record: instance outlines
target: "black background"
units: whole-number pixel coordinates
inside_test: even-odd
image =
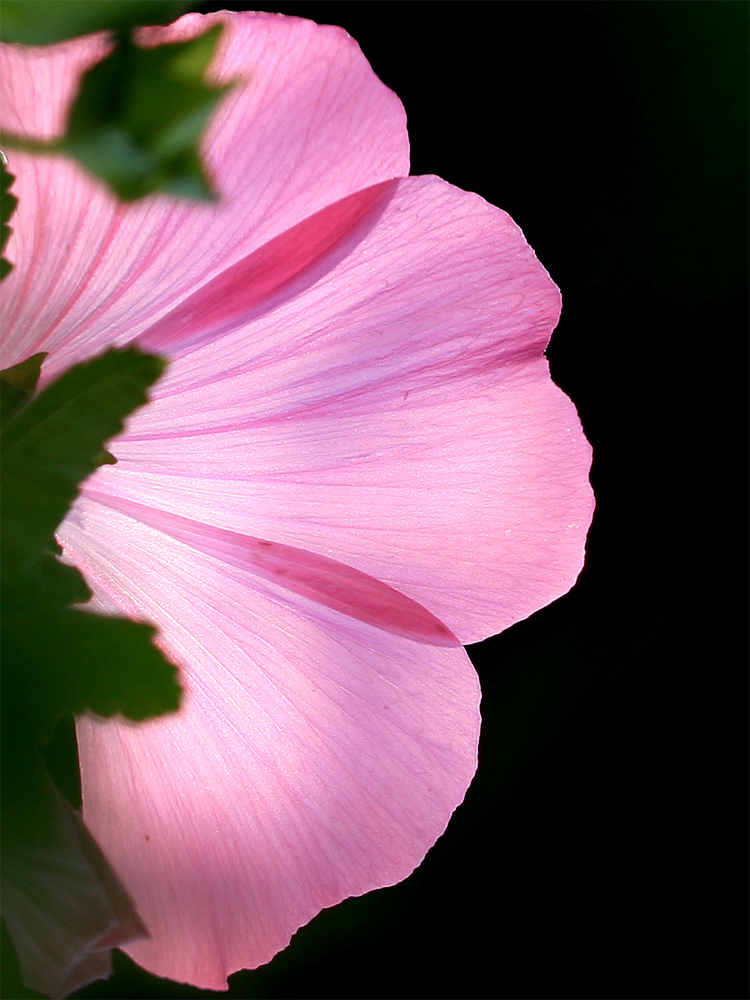
[[[548,353],[554,378],[575,401],[596,454],[592,478],[599,502],[584,574],[573,593],[502,635],[470,650],[484,683],[484,731],[479,774],[446,833],[411,880],[322,913],[268,967],[232,976],[229,995],[158,981],[118,956],[116,976],[78,992],[77,997],[384,998],[746,998],[745,655],[727,636],[744,615],[743,532],[731,524],[745,481],[736,471],[745,458],[733,435],[744,423],[746,220],[746,4],[739,2],[280,3],[273,9],[343,26],[357,39],[378,74],[403,99],[409,119],[413,173],[434,173],[508,210],[564,293],[564,315]],[[200,10],[251,9],[252,4],[202,4]]]

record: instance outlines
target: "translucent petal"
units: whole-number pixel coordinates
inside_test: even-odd
[[[113,510],[84,499],[65,526],[64,545],[97,590],[99,606],[149,618],[161,628],[161,643],[184,668],[185,704],[178,715],[138,725],[81,719],[79,730],[86,821],[108,854],[150,928],[151,939],[126,950],[150,971],[207,988],[222,989],[228,972],[265,963],[320,909],[376,887],[393,884],[410,873],[443,830],[474,774],[479,725],[477,677],[463,649],[430,646],[383,631],[266,581]]]
[[[120,462],[102,469],[88,482],[91,489],[232,531],[305,549],[344,563],[387,584],[424,606],[465,643],[483,638],[523,618],[569,590],[579,573],[594,502],[587,477],[592,454],[571,401],[552,383],[543,353],[559,314],[559,293],[512,221],[500,210],[435,178],[402,179],[376,223],[352,251],[316,283],[264,315],[174,359],[152,405],[135,416],[126,435],[112,446]],[[211,327],[213,306],[207,299],[203,320]]]
[[[149,41],[196,35],[218,20],[225,22],[225,36],[211,75],[219,82],[238,81],[238,85],[220,106],[204,141],[207,168],[223,197],[218,205],[203,205],[156,196],[130,206],[121,205],[70,161],[9,151],[10,170],[17,178],[13,189],[19,199],[7,255],[15,269],[3,284],[1,324],[6,340],[3,363],[6,367],[40,350],[54,351],[44,373],[48,377],[109,343],[130,340],[211,279],[318,210],[357,191],[408,172],[408,145],[403,108],[396,96],[379,81],[354,41],[341,29],[275,14],[186,15],[170,28],[147,31]],[[96,36],[39,49],[0,45],[2,127],[38,138],[60,133],[79,73],[107,51],[103,38]]]

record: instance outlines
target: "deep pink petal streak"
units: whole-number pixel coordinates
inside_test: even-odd
[[[320,279],[351,251],[376,223],[395,188],[396,181],[388,181],[355,193],[321,210],[273,239],[207,283],[156,324],[139,335],[138,344],[145,349],[168,353],[176,348],[182,350],[200,340],[213,339],[251,321],[297,295]]]
[[[435,645],[460,646],[460,642],[442,622],[420,605],[378,580],[335,560],[301,549],[228,531],[129,501],[123,501],[87,490],[86,497],[130,516],[231,566],[363,622],[416,641]]]

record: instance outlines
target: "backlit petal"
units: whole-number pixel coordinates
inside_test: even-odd
[[[432,177],[402,180],[375,225],[347,257],[310,288],[213,344],[177,355],[151,406],[134,417],[128,434],[113,445],[119,465],[101,468],[88,487],[222,528],[308,550],[340,561],[384,582],[425,606],[466,643],[488,636],[525,617],[567,591],[580,571],[593,500],[587,476],[591,455],[573,404],[551,381],[543,353],[559,314],[559,293],[507,214]]]
[[[150,41],[163,37],[176,40],[202,32],[219,19],[225,23],[225,35],[211,76],[219,82],[238,81],[238,87],[221,103],[203,142],[208,169],[222,197],[218,205],[200,205],[156,195],[130,206],[120,205],[96,182],[67,160],[8,152],[19,200],[7,253],[15,268],[4,283],[2,325],[7,339],[5,367],[41,350],[54,350],[45,371],[45,379],[109,343],[129,341],[212,278],[327,205],[374,184],[408,173],[408,146],[404,111],[397,97],[377,79],[355,42],[342,29],[273,14],[225,14],[187,15],[170,28],[151,30]],[[3,127],[39,138],[59,133],[81,69],[105,53],[104,41],[98,36],[41,49],[0,45]]]
[[[377,629],[271,583],[92,501],[82,500],[66,524],[63,535],[67,554],[82,566],[106,610],[117,608],[153,621],[162,629],[161,644],[184,667],[185,701],[179,714],[138,725],[90,720],[79,722],[85,818],[138,904],[153,937],[126,950],[150,971],[207,988],[223,989],[227,973],[267,962],[312,915],[344,898],[399,881],[410,873],[445,827],[474,773],[479,723],[477,677],[463,649],[429,646]]]

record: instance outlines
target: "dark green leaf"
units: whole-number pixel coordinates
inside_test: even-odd
[[[35,391],[40,377],[42,365],[49,352],[38,352],[25,360],[0,372],[3,380],[21,389],[29,396]]]
[[[92,595],[80,571],[73,566],[60,562],[56,552],[50,550],[44,553],[33,565],[24,582],[26,589],[22,592],[14,584],[5,596],[11,599],[11,607],[15,607],[19,599],[17,595],[24,594],[20,609],[25,615],[29,606],[40,602],[46,605],[64,607],[74,604],[83,604],[90,600]],[[19,606],[14,613],[18,617]]]
[[[0,423],[4,425],[9,416],[19,408],[30,400],[39,378],[42,364],[47,355],[47,352],[40,352],[18,364],[0,372]]]
[[[10,415],[27,402],[30,397],[24,390],[0,377],[0,421],[3,425]]]
[[[7,582],[18,582],[52,545],[52,535],[77,495],[79,484],[101,464],[111,458],[104,448],[105,443],[122,430],[125,417],[147,401],[146,391],[164,371],[165,363],[162,359],[141,353],[137,348],[110,349],[105,354],[76,366],[11,415],[4,426],[0,463],[3,485],[1,504],[3,525],[2,574]]]
[[[8,223],[17,205],[17,198],[10,192],[10,188],[15,178],[8,170],[6,161],[4,156],[0,156],[0,254],[4,249],[12,230]],[[0,258],[0,281],[9,273],[13,265],[4,258]]]
[[[173,0],[105,0],[101,3],[94,0],[3,0],[0,36],[3,41],[37,45],[44,45],[104,30],[125,32],[136,26],[171,23],[191,5]]]
[[[3,372],[6,392],[22,394],[4,426],[1,460],[3,484],[2,613],[3,681],[3,731],[22,747],[37,746],[49,739],[57,719],[63,714],[90,711],[106,716],[118,713],[136,721],[177,709],[180,695],[176,668],[167,662],[153,643],[155,628],[123,618],[96,615],[70,605],[83,604],[92,596],[79,570],[60,562],[53,532],[67,512],[81,482],[103,461],[113,460],[103,445],[123,429],[124,418],[147,401],[146,391],[164,370],[165,361],[132,348],[113,349],[68,371],[37,396],[31,396],[44,355],[38,355]]]
[[[205,34],[189,41],[145,49],[124,40],[109,56],[86,73],[69,117],[67,133],[58,147],[73,156],[92,173],[101,178],[124,200],[134,200],[156,191],[200,199],[213,198],[210,185],[202,169],[198,153],[199,139],[216,105],[229,88],[208,86],[202,79],[214,53],[221,31],[221,25],[217,25]]]
[[[3,586],[3,710],[12,712],[16,728],[21,723],[24,742],[40,744],[50,739],[56,720],[64,713],[80,714],[88,710],[102,716],[120,714],[135,721],[177,710],[180,699],[177,668],[168,663],[152,641],[157,631],[153,627],[123,618],[99,615],[65,605],[65,601],[86,601],[90,594],[79,572],[49,555],[35,565],[33,573],[20,584]]]

